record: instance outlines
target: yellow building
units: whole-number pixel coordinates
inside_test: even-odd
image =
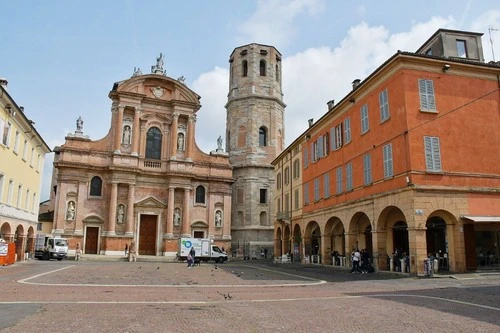
[[[300,238],[300,231],[302,227],[302,212],[303,202],[302,197],[303,193],[302,186],[302,144],[303,138],[299,137],[279,155],[273,162],[275,177],[275,183],[276,187],[273,191],[273,205],[275,205],[276,217],[274,229],[274,253],[276,257],[285,256],[294,261],[300,261],[300,248],[293,244],[300,244],[293,239]],[[292,230],[292,225],[296,226],[298,230]]]
[[[0,237],[6,241],[16,243],[16,251],[18,260],[24,260],[24,253],[33,249],[38,220],[39,203],[44,161],[45,155],[51,151],[34,127],[34,122],[27,118],[23,107],[19,107],[7,91],[7,80],[0,78]]]

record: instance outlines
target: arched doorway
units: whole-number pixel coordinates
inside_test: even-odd
[[[426,233],[427,253],[433,255],[438,261],[440,270],[449,270],[448,259],[448,247],[446,231],[446,223],[444,219],[438,216],[435,216],[428,219],[426,225],[427,228]]]
[[[282,255],[283,254],[282,250],[283,246],[282,245],[282,231],[281,227],[279,227],[276,229],[275,238],[275,247],[274,252],[278,257]]]
[[[284,228],[282,246],[282,254],[286,254],[291,252],[291,245],[292,247],[290,236],[291,233],[289,224],[288,226],[287,224]]]
[[[295,224],[293,228],[292,247],[292,262],[301,262],[302,254],[302,244],[303,240],[302,239],[300,225],[296,224]]]
[[[405,253],[403,252],[409,253],[409,246],[408,227],[405,221],[399,221],[394,224],[393,229],[393,248],[398,250],[398,252]]]

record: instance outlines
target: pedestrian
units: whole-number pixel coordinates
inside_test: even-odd
[[[125,244],[125,256],[127,256],[128,252],[128,244]]]
[[[187,257],[187,267],[190,268],[193,266],[193,258],[190,252]]]
[[[268,249],[266,248],[264,248],[264,258],[267,259]]]
[[[191,255],[193,263],[194,263],[196,255],[196,250],[195,252],[194,246],[192,246],[189,253]]]
[[[353,249],[351,256],[353,266],[350,272],[353,273],[355,272],[360,273],[360,268],[359,266],[361,257],[360,253],[358,249]]]
[[[128,256],[129,262],[135,262],[137,261],[136,254],[136,250],[135,241],[132,241],[128,249]]]
[[[77,243],[75,251],[75,261],[79,261],[81,259],[82,251],[80,247],[80,243]]]

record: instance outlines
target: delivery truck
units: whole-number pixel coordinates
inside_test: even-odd
[[[67,257],[68,249],[68,243],[66,239],[60,237],[49,235],[37,234],[35,241],[35,258],[42,260],[47,260],[54,259],[61,260]]]
[[[182,260],[186,260],[191,248],[194,248],[195,252],[195,258],[205,262],[211,261],[215,261],[217,263],[221,263],[226,262],[228,258],[227,254],[220,249],[217,245],[213,245],[213,239],[195,238],[179,238],[179,258]]]

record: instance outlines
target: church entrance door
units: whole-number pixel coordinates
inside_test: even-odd
[[[86,230],[85,246],[84,251],[85,254],[98,254],[98,245],[99,227],[87,227]]]
[[[139,255],[156,255],[156,246],[157,224],[157,215],[141,215],[140,221],[139,236]]]

